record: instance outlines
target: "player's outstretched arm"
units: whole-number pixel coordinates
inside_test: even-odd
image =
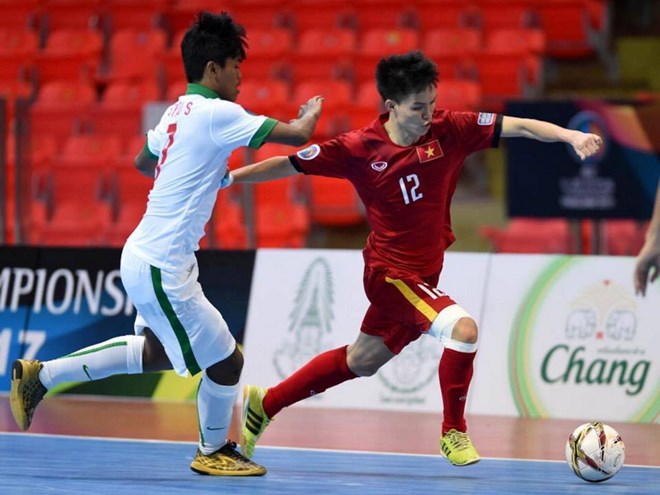
[[[564,128],[548,122],[533,119],[529,119],[503,116],[501,137],[522,137],[539,140],[545,142],[564,142],[570,144],[573,148],[576,154],[583,160],[596,154],[602,145],[602,139],[599,135]]]
[[[314,96],[300,106],[298,117],[288,123],[280,122],[276,125],[265,139],[266,142],[285,144],[296,146],[300,146],[306,143],[312,136],[321,114],[323,99],[321,96]]]
[[[635,290],[637,294],[645,295],[648,281],[654,282],[660,275],[660,182],[656,194],[654,210],[646,235],[646,240],[637,257],[635,262],[634,281]]]
[[[249,183],[264,182],[275,179],[282,178],[298,173],[287,156],[275,156],[259,162],[242,167],[227,173],[222,180],[221,188],[227,187],[233,183]]]

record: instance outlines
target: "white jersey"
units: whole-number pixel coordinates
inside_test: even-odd
[[[167,109],[156,127],[147,134],[147,151],[158,160],[154,185],[149,194],[146,211],[140,223],[125,244],[136,255],[153,266],[170,271],[186,269],[195,261],[194,254],[204,233],[204,228],[210,217],[215,203],[220,182],[226,172],[229,155],[238,147],[247,146],[258,148],[278,121],[262,116],[252,115],[236,103],[222,100],[213,91],[196,84],[189,84],[187,93]]]

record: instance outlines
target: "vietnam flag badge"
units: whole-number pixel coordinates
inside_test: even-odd
[[[420,162],[423,163],[428,162],[443,156],[443,152],[437,139],[432,141],[416,147],[416,151]]]

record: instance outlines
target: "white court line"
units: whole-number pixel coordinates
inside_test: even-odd
[[[197,442],[166,440],[125,438],[121,437],[106,437],[67,435],[36,433],[9,432],[0,432],[0,436],[22,436],[56,438],[63,438],[81,440],[90,440],[116,442],[129,442],[154,444],[197,445]],[[258,446],[259,450],[275,450],[298,451],[324,452],[346,454],[361,454],[387,456],[402,456],[411,457],[434,458],[442,459],[441,455],[386,452],[363,451],[331,449],[272,446]],[[496,461],[511,461],[545,463],[565,463],[565,461],[559,460],[526,459],[508,458],[482,457],[483,460]],[[627,467],[630,467],[660,470],[660,466],[641,465],[633,464],[623,464]]]

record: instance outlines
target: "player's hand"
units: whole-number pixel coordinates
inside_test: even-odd
[[[596,154],[602,145],[602,138],[596,134],[586,133],[575,131],[570,142],[575,152],[581,160],[583,160]]]
[[[228,168],[220,183],[220,189],[224,189],[232,185],[234,181],[233,175],[232,175],[230,170]]]
[[[311,98],[301,105],[298,114],[298,118],[301,118],[306,115],[311,115],[317,119],[320,117],[321,112],[322,108],[322,104],[324,99],[322,96],[318,95]]]
[[[648,238],[638,255],[635,261],[634,281],[635,293],[645,296],[648,281],[653,282],[660,276],[660,239],[654,239]]]

